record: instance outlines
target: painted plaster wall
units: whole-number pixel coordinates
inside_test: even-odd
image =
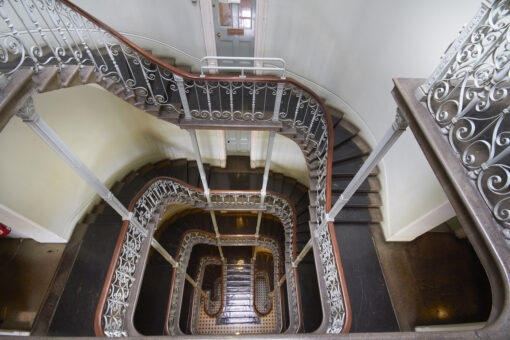
[[[393,86],[391,79],[395,77],[417,77],[426,78],[432,72],[444,50],[456,36],[461,27],[473,16],[480,4],[479,0],[420,1],[398,0],[372,0],[350,1],[325,0],[320,2],[301,0],[269,1],[266,20],[265,55],[283,57],[292,73],[298,74],[297,78],[327,99],[328,104],[344,110],[348,118],[361,128],[361,133],[372,146],[381,138],[393,120],[396,106],[390,93]],[[412,230],[402,230],[431,211],[444,204],[446,197],[424,157],[411,132],[407,131],[388,154],[381,165],[384,203],[384,231],[387,238],[391,240],[393,234],[399,233],[399,240],[410,240],[418,235]]]
[[[161,121],[126,103],[108,92],[94,86],[79,86],[38,95],[34,97],[36,111],[95,175],[109,187],[128,172],[147,163],[167,158],[174,159],[180,158],[195,159],[189,134],[175,125]],[[14,116],[0,135],[0,159],[4,160],[0,173],[0,219],[12,226],[17,236],[33,238],[42,242],[62,242],[69,238],[74,226],[98,197],[78,175],[46,145],[41,141],[37,135],[19,119]],[[284,172],[296,178],[306,178],[306,165],[302,156],[294,157],[297,146],[290,140],[280,136],[275,144],[273,170]],[[197,130],[197,136],[203,161],[215,166],[220,166],[220,150],[217,130]],[[265,151],[267,147],[267,135],[261,142]]]
[[[38,95],[34,97],[35,106],[38,113],[82,161],[108,186],[131,170],[148,162],[169,158],[189,157],[192,153],[188,133],[171,124],[163,122],[133,107],[105,91],[89,86],[81,86]],[[0,203],[29,219],[63,239],[68,239],[76,223],[89,206],[96,195],[78,175],[46,145],[19,118],[13,118],[0,135],[0,159],[4,160],[0,172]],[[218,159],[213,149],[204,155],[207,160]]]

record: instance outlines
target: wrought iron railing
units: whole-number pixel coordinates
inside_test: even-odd
[[[302,137],[300,143],[306,159],[314,168],[311,190],[316,191],[315,202],[311,202],[317,211],[316,224],[326,226],[315,231],[317,238],[314,242],[318,250],[325,285],[320,285],[322,293],[328,296],[324,299],[323,310],[326,320],[324,332],[338,333],[346,330],[347,304],[344,292],[345,286],[341,279],[340,261],[336,244],[331,237],[333,227],[326,215],[331,205],[331,179],[329,172],[331,168],[333,139],[331,120],[323,103],[312,91],[293,79],[274,76],[253,76],[242,78],[227,76],[201,76],[184,72],[152,56],[106,25],[66,0],[7,0],[0,3],[0,16],[5,24],[0,42],[0,53],[1,73],[9,77],[22,67],[32,67],[36,73],[51,65],[55,65],[63,71],[71,65],[93,66],[99,78],[104,78],[117,93],[124,93],[125,98],[135,98],[135,103],[148,111],[155,109],[162,118],[167,114],[177,114],[180,118],[180,122],[211,123],[216,121],[255,124],[270,122],[281,124],[281,129]],[[133,280],[127,276],[118,286],[123,287]],[[122,310],[122,304],[110,307]],[[142,236],[133,234],[132,238],[137,239]],[[112,323],[119,321],[113,318]]]
[[[420,89],[419,96],[424,95],[427,107],[433,118],[475,183],[486,204],[492,211],[495,218],[500,224],[505,237],[510,240],[510,120],[507,116],[510,112],[510,75],[510,50],[508,41],[510,34],[510,1],[486,1],[475,16],[462,31],[459,36],[446,52],[433,74]]]
[[[203,244],[227,246],[252,246],[259,245],[268,249],[272,253],[274,262],[274,273],[275,277],[279,277],[281,264],[280,257],[280,248],[278,244],[274,239],[266,237],[261,237],[257,239],[252,235],[226,235],[218,240],[214,234],[205,232],[200,230],[190,230],[184,234],[179,247],[179,265],[186,269],[190,257],[193,246],[199,244]],[[170,303],[167,324],[169,335],[183,335],[179,329],[179,319],[181,312],[181,306],[185,280],[184,273],[174,272],[174,276]],[[281,333],[283,325],[283,318],[281,302],[281,289],[274,289],[274,300],[276,316],[275,328],[271,330],[265,330],[265,333]],[[289,311],[292,326],[292,318],[296,317],[295,313],[298,309]],[[200,334],[196,326],[193,334]],[[288,294],[289,300],[292,300],[291,294]],[[296,333],[297,328],[290,332]]]
[[[229,192],[215,191],[211,192],[211,205],[208,204],[204,193],[201,189],[195,188],[178,180],[169,178],[155,178],[132,200],[129,210],[133,213],[131,222],[126,222],[120,235],[117,248],[112,259],[109,276],[103,290],[103,298],[99,305],[96,320],[96,329],[106,336],[125,336],[129,334],[131,316],[128,310],[133,311],[136,304],[136,288],[133,284],[135,280],[139,280],[143,274],[143,266],[139,264],[140,259],[147,260],[142,255],[142,248],[143,244],[149,244],[158,217],[156,212],[170,204],[179,203],[199,208],[216,210],[241,209],[249,211],[255,209],[262,209],[267,213],[278,217],[284,228],[285,240],[284,266],[286,273],[293,273],[287,276],[291,322],[288,330],[295,333],[300,327],[300,311],[297,292],[297,274],[291,263],[295,258],[295,232],[296,216],[291,203],[286,199],[276,194],[268,192],[263,206],[260,205],[260,192]],[[180,310],[179,285],[184,282],[185,272],[176,272],[169,314],[168,329],[171,334],[177,334],[179,331],[175,321]],[[186,268],[188,258],[180,255],[177,259],[180,268]],[[246,240],[256,244],[257,240],[244,235]],[[230,239],[225,235],[225,239],[218,240],[230,245]],[[134,225],[135,220],[143,227],[142,231]],[[206,234],[206,242],[210,241]],[[274,276],[279,276],[279,270]],[[214,242],[218,241],[213,237]]]

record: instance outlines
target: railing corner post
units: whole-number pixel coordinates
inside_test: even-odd
[[[184,110],[185,118],[187,120],[192,118],[191,115],[189,105],[186,94],[186,92],[184,84],[184,79],[180,76],[174,74],[174,78],[176,82],[180,97],[183,110]]]

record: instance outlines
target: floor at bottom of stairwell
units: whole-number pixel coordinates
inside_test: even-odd
[[[414,331],[415,326],[483,322],[487,320],[491,306],[491,299],[489,283],[482,266],[467,239],[458,239],[453,233],[437,232],[429,232],[410,242],[385,242],[380,226],[371,226],[374,241],[395,312],[401,331]]]
[[[0,244],[0,329],[13,330],[30,330],[48,289],[66,244],[62,243],[39,243],[30,239],[1,239]]]

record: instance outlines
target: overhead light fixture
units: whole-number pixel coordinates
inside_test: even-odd
[[[236,219],[236,226],[239,230],[240,229],[244,227],[244,221],[242,217],[243,216],[238,216]]]

